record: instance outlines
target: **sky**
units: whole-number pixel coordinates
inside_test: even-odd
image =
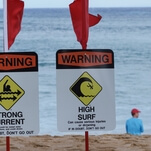
[[[89,0],[89,7],[151,7],[151,0]],[[25,8],[56,8],[69,7],[67,6],[75,0],[23,0],[25,3]],[[3,8],[3,0],[0,0],[0,8]]]

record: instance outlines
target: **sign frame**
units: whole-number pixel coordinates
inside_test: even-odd
[[[38,64],[38,57],[37,53],[33,52],[10,52],[6,53],[0,53],[0,88],[0,136],[28,136],[37,135],[39,132],[39,97]],[[22,91],[20,92],[18,94],[18,91]],[[13,96],[14,100],[12,100]]]
[[[56,63],[57,95],[57,126],[59,131],[64,132],[88,131],[114,130],[116,126],[115,100],[114,67],[114,54],[112,50],[108,49],[88,49],[84,50],[78,49],[62,49],[57,51],[56,56]],[[94,99],[87,104],[83,104],[76,95],[71,92],[72,85],[78,81],[78,80],[84,73],[88,73],[103,89],[93,98]],[[86,89],[86,85],[91,85],[92,83],[92,78],[90,83],[89,79],[81,84],[80,82],[80,89],[78,83],[76,89],[81,91],[83,86]],[[87,93],[91,91],[86,90],[82,92]]]

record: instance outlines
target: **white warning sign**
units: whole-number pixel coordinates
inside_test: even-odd
[[[15,52],[13,53],[0,53],[0,136],[24,136],[37,135],[39,132],[39,102],[38,95],[39,97],[38,86],[38,57],[36,53],[32,52],[18,52],[20,53]]]
[[[58,130],[65,132],[70,131],[68,132],[75,131],[88,131],[113,130],[116,124],[115,115],[115,105],[114,70],[114,55],[112,50],[100,49],[95,50],[59,50],[56,55],[57,83],[57,112]]]

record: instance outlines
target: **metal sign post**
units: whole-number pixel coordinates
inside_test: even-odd
[[[10,137],[8,136],[6,136],[6,151],[10,151]]]
[[[88,131],[85,131],[85,151],[89,151],[89,135]]]

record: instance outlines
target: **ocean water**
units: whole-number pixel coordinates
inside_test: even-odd
[[[112,49],[115,57],[115,90],[116,112],[116,129],[112,131],[89,132],[91,134],[103,134],[105,133],[110,134],[125,133],[125,120],[131,117],[130,112],[133,107],[139,108],[141,111],[140,117],[143,121],[145,131],[144,134],[151,134],[151,8],[91,8],[89,13],[95,14],[99,14],[103,17],[100,23],[95,26],[90,28],[89,33],[88,49]],[[76,41],[76,37],[73,31],[69,10],[64,8],[65,9],[25,9],[23,19],[22,27],[21,31],[17,37],[15,42],[11,48],[10,52],[18,52],[35,51],[39,57],[39,100],[40,122],[40,134],[61,135],[72,133],[62,133],[57,130],[56,91],[56,58],[55,60],[56,51],[60,49],[81,49],[80,44]],[[0,9],[0,51],[3,52],[3,13]],[[71,134],[77,134],[76,132]]]

